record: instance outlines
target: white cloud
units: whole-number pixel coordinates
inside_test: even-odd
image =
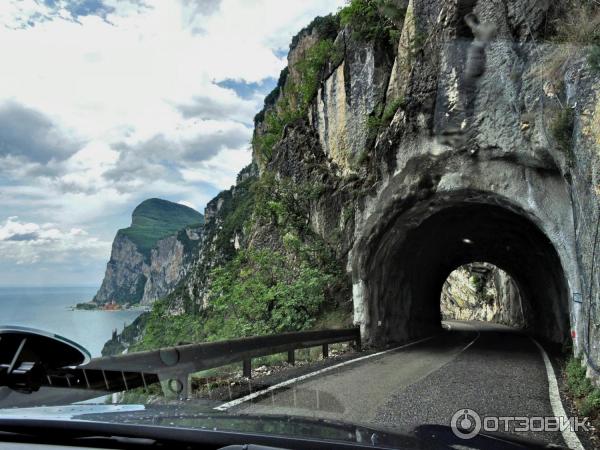
[[[145,198],[157,197],[186,202],[201,210],[218,191],[232,186],[238,171],[250,162],[249,142],[253,115],[262,107],[262,92],[239,94],[216,83],[225,80],[264,86],[265,80],[276,79],[287,61],[278,56],[288,46],[292,36],[315,16],[335,11],[345,0],[240,0],[187,0],[169,1],[112,0],[56,1],[53,6],[44,6],[42,1],[0,1],[0,41],[11,44],[0,46],[0,105],[10,105],[9,111],[20,111],[24,119],[15,126],[0,117],[0,129],[16,130],[5,148],[0,135],[0,209],[4,217],[20,216],[22,226],[50,222],[61,233],[63,246],[53,245],[47,248],[59,258],[73,254],[79,242],[108,241],[119,227],[127,226],[132,209]],[[23,241],[2,241],[0,262],[17,259],[50,257],[49,253]],[[85,229],[89,234],[85,239],[69,235],[71,229]]]
[[[188,207],[194,209],[196,209],[196,207],[192,202],[185,200],[179,200],[177,203]]]
[[[201,182],[213,184],[227,188],[235,184],[236,177],[240,170],[247,165],[247,160],[251,150],[247,149],[226,149],[210,160],[199,162],[181,170],[184,182],[194,183]]]
[[[177,2],[158,2],[136,15],[117,16],[109,15],[107,21],[95,15],[78,18],[80,23],[60,20],[45,21],[25,30],[0,29],[0,40],[12,44],[0,47],[3,69],[0,74],[0,98],[12,98],[60,119],[91,139],[102,137],[120,138],[124,125],[143,136],[178,123],[181,118],[171,105],[184,103],[195,97],[207,97],[230,105],[236,101],[227,90],[216,87],[212,81],[229,78],[254,82],[269,77],[276,77],[286,61],[276,57],[273,51],[287,47],[292,35],[316,14],[335,10],[343,1],[287,1],[284,8],[279,0],[223,0],[219,12],[209,16],[198,16],[205,33],[193,34],[186,23],[194,19],[185,16],[186,9]],[[237,98],[240,110],[248,110],[248,104]]]
[[[110,242],[102,241],[95,237],[88,236],[87,232],[79,228],[72,228],[68,230],[64,230],[51,223],[40,224],[21,221],[14,216],[9,218],[0,225],[0,252],[5,260],[12,261],[17,264],[32,264],[40,262],[59,262],[82,252],[89,258],[105,258],[110,248]]]

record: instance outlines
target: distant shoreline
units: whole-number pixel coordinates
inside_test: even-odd
[[[85,302],[70,306],[68,309],[75,311],[101,311],[108,312],[131,311],[136,311],[147,312],[151,310],[150,306],[144,305],[131,305],[125,306],[117,304],[112,304],[98,305],[91,302]]]

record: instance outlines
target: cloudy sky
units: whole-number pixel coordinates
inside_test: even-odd
[[[214,194],[234,183],[236,173],[250,161],[249,143],[252,131],[252,119],[283,68],[291,37],[314,17],[336,11],[345,0],[1,0],[0,5],[0,177],[0,285],[93,285],[101,282],[115,231],[129,225],[131,211],[141,201],[152,196],[183,203],[201,211]]]

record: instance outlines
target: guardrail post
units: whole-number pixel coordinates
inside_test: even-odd
[[[361,336],[359,332],[357,336],[357,337],[354,342],[355,351],[357,351],[357,352],[361,350]]]
[[[295,365],[295,350],[290,350],[289,352],[288,350],[288,355],[287,360],[288,358],[288,363],[291,365]]]
[[[251,378],[251,360],[249,359],[245,359],[247,360],[243,360],[243,376],[247,378]]]
[[[180,378],[180,382],[182,385],[182,390],[180,394],[180,399],[186,400],[190,398],[191,398],[191,380],[189,376],[189,374],[185,374]]]
[[[329,354],[328,349],[328,344],[326,343],[322,345],[323,359],[328,358]]]

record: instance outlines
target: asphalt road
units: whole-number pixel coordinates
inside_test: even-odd
[[[530,338],[504,326],[474,322],[449,322],[451,330],[429,340],[331,370],[230,408],[230,412],[242,414],[280,414],[341,420],[351,423],[380,426],[406,433],[421,425],[450,425],[451,418],[457,410],[468,408],[483,416],[516,417],[553,416],[549,396],[547,375],[541,354]],[[520,436],[560,445],[565,445],[559,432],[522,432]]]

